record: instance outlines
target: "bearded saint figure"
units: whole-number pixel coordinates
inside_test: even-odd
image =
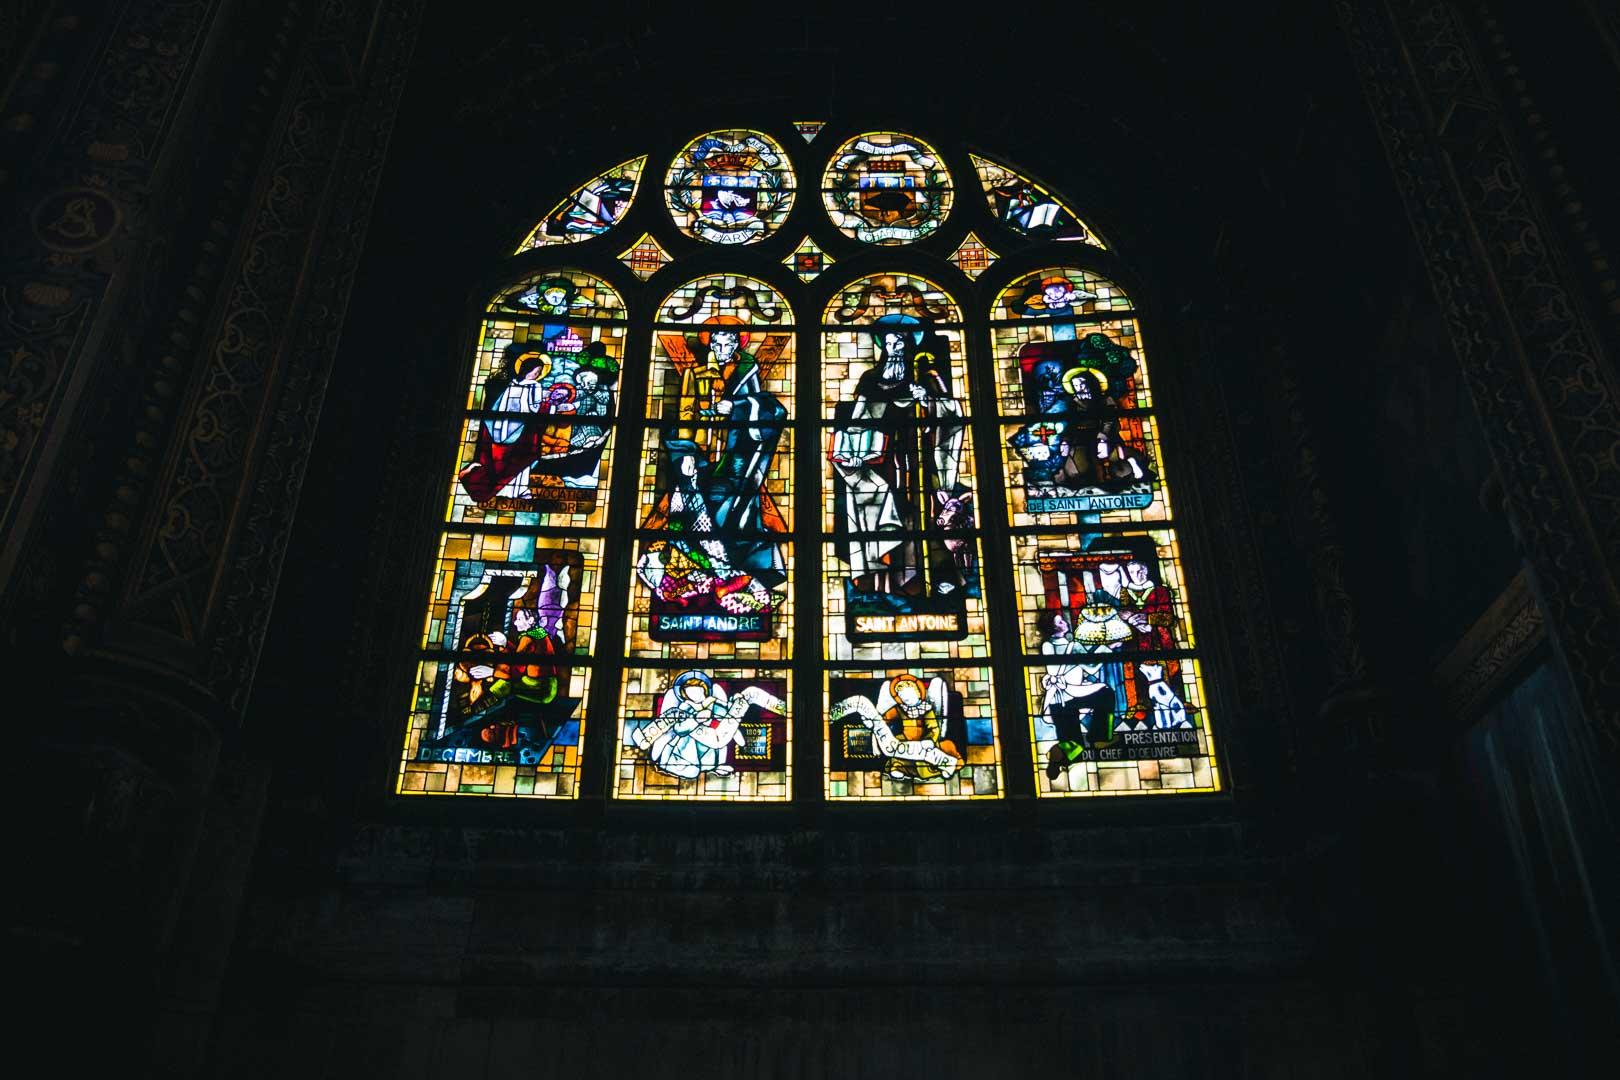
[[[933,354],[918,351],[926,335],[922,322],[913,316],[885,315],[874,322],[875,363],[858,379],[854,404],[839,408],[848,425],[837,429],[829,458],[843,486],[840,511],[844,528],[854,535],[843,547],[857,591],[918,596],[926,591],[921,545],[917,540],[876,534],[924,528],[926,522],[920,511],[928,505],[926,490],[952,492],[956,486],[964,429],[961,406],[953,397]]]

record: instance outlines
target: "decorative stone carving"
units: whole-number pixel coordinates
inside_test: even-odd
[[[1527,188],[1518,150],[1496,114],[1498,109],[1454,10],[1443,3],[1402,2],[1386,8],[1344,2],[1338,9],[1374,117],[1503,483],[1511,521],[1527,555],[1554,645],[1566,660],[1587,717],[1611,747],[1620,746],[1620,592],[1615,581],[1620,552],[1620,401],[1613,374],[1544,228],[1542,212]]]

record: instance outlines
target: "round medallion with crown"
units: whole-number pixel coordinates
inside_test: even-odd
[[[786,218],[794,199],[794,178],[790,163],[780,145],[764,133],[743,128],[709,132],[688,142],[671,165],[665,181],[667,206],[677,226],[687,235],[711,243],[731,245],[754,243],[766,238]]]

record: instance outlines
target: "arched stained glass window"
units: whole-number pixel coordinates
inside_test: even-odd
[[[1163,790],[1215,790],[1217,777],[1176,532],[1169,528],[1141,528],[1173,518],[1142,336],[1130,299],[1114,282],[1079,267],[1050,267],[1021,275],[1000,291],[990,312],[999,430],[1009,484],[1006,503],[1015,531],[1012,562],[1026,670],[1025,680],[1039,794],[1074,795]]]
[[[771,285],[747,276],[712,274],[682,284],[658,305],[647,382],[636,549],[615,792],[618,797],[780,801],[790,799],[788,753],[791,732],[788,660],[792,660],[794,335],[792,307]]]
[[[426,617],[400,790],[561,797],[576,796],[581,768],[582,734],[601,612],[602,536],[611,471],[613,420],[626,331],[622,299],[604,280],[578,270],[560,269],[526,276],[491,302],[478,333],[455,476],[451,478]]]
[[[624,162],[582,184],[527,233],[506,282],[482,312],[436,555],[398,788],[399,792],[744,804],[865,803],[1219,791],[1221,782],[1142,330],[1117,259],[1069,202],[1010,166],[896,131],[820,133],[819,120],[708,131]],[[658,190],[639,191],[648,160],[667,161]],[[821,199],[794,197],[802,176],[819,178]],[[961,184],[980,186],[985,198],[953,198]]]

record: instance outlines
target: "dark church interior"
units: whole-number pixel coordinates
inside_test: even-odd
[[[184,1077],[834,1076],[1459,1077],[1603,1075],[1620,1056],[1620,139],[1620,8],[1605,0],[1341,0],[1337,3],[795,6],[455,4],[430,0],[13,0],[0,25],[0,619],[18,748],[8,932],[23,1034],[55,1074]],[[561,258],[641,288],[615,257],[655,217],[666,161],[697,133],[730,126],[787,138],[807,189],[840,139],[890,129],[1017,164],[1094,223],[1143,309],[1222,767],[1219,791],[1134,798],[1038,798],[1025,716],[1000,714],[1008,781],[996,798],[922,806],[823,798],[819,674],[803,665],[792,799],[780,805],[612,798],[612,721],[588,727],[578,799],[397,795],[404,709],[483,305],[512,279]],[[611,239],[513,256],[514,244],[582,181],[649,153],[639,204]],[[868,247],[829,233],[840,273],[947,256],[951,245]],[[787,229],[741,255],[776,273],[820,205],[805,191]],[[691,240],[659,283],[734,264]],[[623,580],[605,595],[602,637],[622,656]],[[958,213],[983,213],[977,179],[957,173]],[[826,122],[807,145],[793,123]]]

